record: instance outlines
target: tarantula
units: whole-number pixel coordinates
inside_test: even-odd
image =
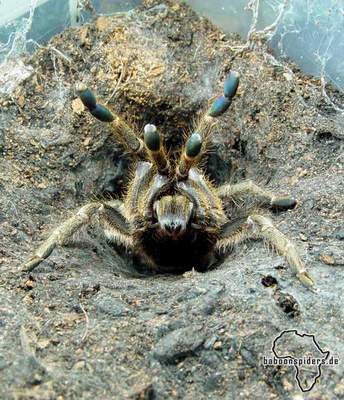
[[[294,208],[297,202],[290,197],[276,196],[249,181],[236,184],[225,184],[217,188],[206,178],[200,167],[200,161],[209,143],[210,134],[220,116],[228,109],[237,90],[239,82],[239,74],[231,70],[224,84],[223,95],[215,99],[210,108],[202,114],[195,129],[186,142],[177,160],[173,163],[171,157],[167,156],[161,136],[154,125],[148,123],[144,128],[143,139],[121,118],[99,103],[92,91],[82,84],[77,85],[76,92],[84,105],[94,117],[103,122],[111,123],[115,137],[127,151],[137,158],[136,168],[123,202],[117,200],[97,201],[85,205],[73,216],[58,227],[23,266],[24,271],[30,271],[50,255],[57,245],[63,245],[78,230],[83,226],[90,223],[98,223],[110,241],[124,246],[141,257],[146,265],[160,272],[177,272],[182,273],[193,268],[199,271],[207,270],[216,263],[219,257],[226,255],[233,246],[247,239],[260,238],[270,243],[277,252],[284,256],[302,283],[313,288],[314,282],[306,270],[294,244],[274,226],[268,217],[252,209],[238,210],[238,202],[250,197],[255,198],[261,207],[283,210]]]

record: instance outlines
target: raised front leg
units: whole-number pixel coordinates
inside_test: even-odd
[[[279,196],[275,195],[270,192],[263,189],[253,182],[249,180],[244,182],[232,185],[228,184],[223,185],[218,188],[217,191],[218,194],[221,199],[232,199],[239,198],[243,196],[252,196],[256,198],[261,204],[261,205],[270,207],[276,210],[285,210],[292,209],[297,205],[297,201],[291,197],[287,196]]]
[[[127,150],[132,154],[136,154],[141,157],[145,157],[145,150],[143,142],[122,118],[112,112],[106,107],[98,103],[96,98],[93,92],[83,84],[79,83],[76,87],[76,91],[80,99],[84,105],[95,118],[103,122],[111,123],[116,140]]]
[[[212,131],[216,124],[217,118],[226,112],[230,105],[236,93],[239,83],[239,75],[236,71],[231,71],[224,83],[223,94],[214,100],[210,108],[204,112],[202,114],[198,119],[194,131],[187,140],[183,149],[177,168],[177,180],[180,181],[187,180],[189,172],[192,168],[197,166],[199,162],[209,149],[209,139]]]
[[[307,271],[306,271],[304,263],[298,253],[296,246],[281,232],[275,227],[270,219],[264,216],[257,214],[253,214],[246,218],[242,218],[235,221],[230,221],[223,225],[222,229],[221,236],[216,245],[215,250],[220,254],[225,253],[241,242],[250,239],[262,239],[271,244],[276,251],[286,259],[289,265],[296,275],[299,280],[307,287],[314,290],[314,281]]]
[[[223,94],[215,99],[212,103],[209,109],[204,112],[199,119],[194,131],[201,135],[205,142],[205,148],[208,147],[208,140],[211,134],[212,130],[216,124],[217,118],[221,116],[228,110],[237,91],[239,84],[239,74],[235,71],[230,71],[224,83],[223,90]]]
[[[25,263],[22,267],[22,271],[29,272],[35,268],[52,253],[56,246],[63,246],[67,241],[75,233],[83,226],[91,222],[98,222],[102,226],[107,237],[117,242],[128,246],[132,245],[131,231],[130,226],[120,211],[112,205],[105,203],[90,203],[80,208],[78,212],[55,229],[52,233]]]

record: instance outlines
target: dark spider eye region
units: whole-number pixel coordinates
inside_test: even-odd
[[[164,224],[164,228],[169,234],[173,235],[172,234],[178,235],[180,232],[182,228],[182,224],[175,222],[171,222],[165,225]]]

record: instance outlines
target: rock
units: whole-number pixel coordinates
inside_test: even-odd
[[[73,366],[73,369],[76,370],[81,370],[85,368],[86,364],[87,363],[83,360],[79,360],[81,361],[77,361]]]
[[[339,240],[344,240],[344,230],[342,229],[340,229],[334,232],[335,237]]]
[[[217,389],[220,387],[223,380],[223,376],[222,374],[218,372],[214,372],[207,378],[204,384],[204,386],[205,390],[210,391],[212,391]]]
[[[42,147],[42,148],[47,149],[57,146],[66,145],[70,144],[73,140],[73,136],[69,133],[57,126],[52,129],[40,128],[32,128],[34,129],[26,128],[22,129],[18,134],[18,141],[20,141],[24,144],[26,143],[30,143],[35,146],[36,143]]]
[[[135,387],[128,396],[128,399],[135,400],[152,400],[156,399],[156,393],[153,384],[149,383],[148,384],[144,383],[145,384],[141,384],[139,388]]]
[[[331,266],[343,266],[344,264],[344,249],[340,246],[336,246],[330,245],[332,246],[327,246],[323,248],[319,254],[319,259],[324,263]]]
[[[94,300],[95,305],[98,312],[102,313],[114,318],[122,317],[127,316],[130,312],[130,310],[126,304],[122,301],[113,297],[111,294],[104,294],[101,292]]]
[[[210,349],[214,347],[214,345],[218,339],[218,336],[214,335],[212,335],[209,339],[205,341],[204,346],[205,349]]]
[[[330,265],[334,265],[335,263],[335,261],[332,255],[322,253],[321,255],[320,253],[319,259],[326,264]]]
[[[158,341],[153,350],[153,357],[162,363],[173,364],[195,353],[201,346],[204,343],[206,336],[204,332],[202,332],[202,327],[198,326],[191,326],[179,329],[178,329],[168,334]]]
[[[244,347],[241,347],[240,350],[240,354],[247,364],[252,367],[256,367],[258,363],[257,358],[253,351],[248,349]]]
[[[47,369],[43,366],[37,358],[33,356],[30,356],[23,358],[20,364],[20,374],[22,379],[25,384],[34,386],[42,383],[43,381],[48,375]]]
[[[221,356],[215,351],[211,351],[212,350],[202,353],[201,360],[202,363],[214,369],[218,367],[218,366],[221,362]]]
[[[185,310],[189,313],[196,315],[198,314],[203,315],[210,315],[215,312],[216,308],[218,305],[220,297],[224,291],[224,286],[217,286],[213,287],[211,285],[209,289],[198,288],[198,294],[205,292],[204,296],[198,296],[194,298],[191,296],[188,298],[190,299],[185,305]]]

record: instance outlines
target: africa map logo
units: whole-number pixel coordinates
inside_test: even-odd
[[[283,330],[273,341],[272,348],[273,357],[263,357],[263,366],[291,366],[295,368],[295,374],[294,376],[299,387],[302,392],[307,392],[311,391],[321,376],[322,372],[322,367],[328,365],[338,365],[339,361],[337,357],[330,356],[330,351],[322,349],[316,340],[314,335],[305,333],[300,333],[295,329]]]

